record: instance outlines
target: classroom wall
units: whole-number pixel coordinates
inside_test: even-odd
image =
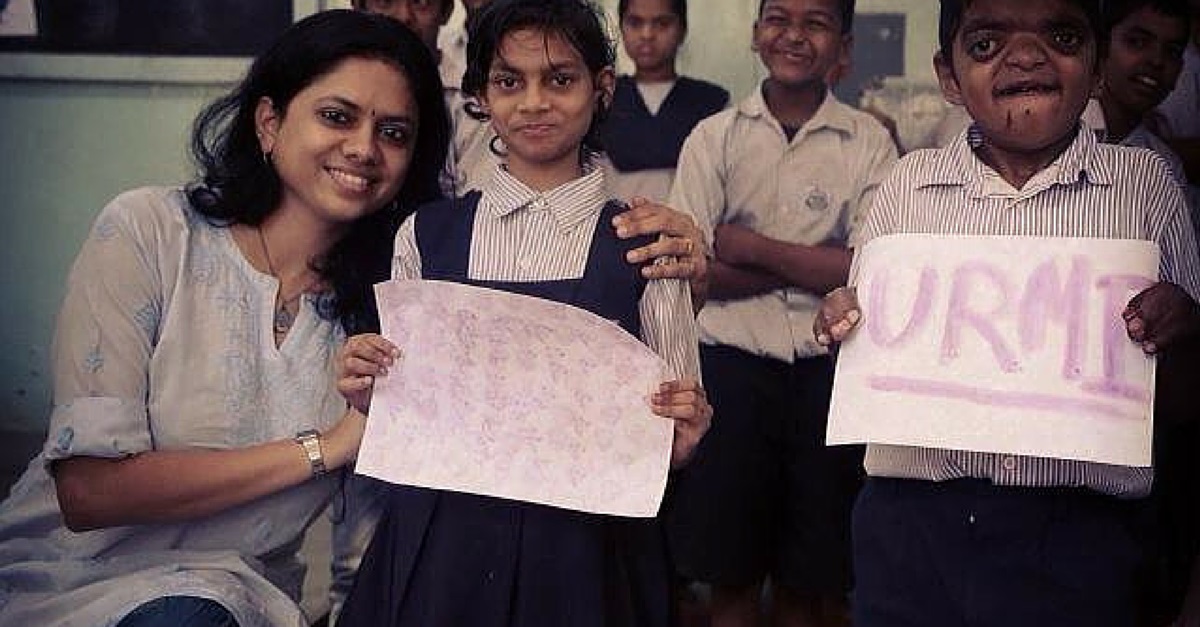
[[[6,154],[0,171],[0,291],[5,305],[0,308],[0,378],[5,383],[0,398],[0,430],[39,430],[45,427],[50,400],[48,354],[55,316],[70,263],[97,212],[119,191],[140,185],[177,183],[187,180],[189,168],[185,152],[188,125],[203,103],[222,90],[216,86],[0,80],[0,146]]]
[[[225,89],[219,82],[172,83],[139,81],[137,70],[121,80],[99,81],[82,78],[47,80],[0,78],[0,146],[5,152],[0,175],[0,317],[0,431],[39,431],[45,428],[50,405],[49,350],[54,321],[69,266],[93,218],[107,201],[122,190],[140,185],[184,183],[192,170],[185,152],[189,124],[202,105]],[[691,0],[690,34],[680,59],[681,71],[724,84],[738,99],[754,87],[763,73],[750,48],[751,27],[758,0]],[[931,59],[937,4],[928,0],[859,0],[859,11],[899,13],[906,15],[905,72],[909,80],[932,81]],[[603,0],[615,29],[616,0]],[[10,61],[0,54],[0,70]]]

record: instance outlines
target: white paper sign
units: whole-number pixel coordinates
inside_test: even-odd
[[[839,352],[828,432],[829,444],[867,442],[1037,456],[1137,466],[1151,465],[1154,362],[1129,340],[1120,314],[1130,297],[1155,281],[1160,253],[1152,242],[1087,239],[895,235],[872,240],[859,252],[857,293],[864,319]]]
[[[375,386],[368,424],[358,458],[357,471],[389,482],[507,498],[595,513],[649,518],[658,512],[668,473],[673,426],[670,420],[652,414],[647,397],[668,375],[667,365],[646,346],[612,322],[580,309],[551,301],[453,283],[430,281],[393,281],[376,285],[383,335],[400,347],[403,356]]]

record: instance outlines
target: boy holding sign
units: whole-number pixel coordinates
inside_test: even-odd
[[[1080,132],[1079,119],[1097,77],[1098,3],[1087,0],[942,0],[936,68],[946,99],[965,106],[975,123],[945,149],[913,152],[885,180],[861,231],[861,244],[889,233],[1152,241],[1160,247],[1159,281],[1133,298],[1122,314],[1125,331],[1146,353],[1154,354],[1194,339],[1200,331],[1200,265],[1184,198],[1161,159],[1149,152],[1098,144],[1093,133]],[[1130,532],[1132,499],[1149,492],[1153,468],[935,447],[868,444],[865,465],[870,477],[856,504],[853,527],[856,582],[853,623],[858,627],[889,625],[1133,625],[1139,545]],[[819,342],[829,344],[845,340],[863,318],[853,290],[842,289],[828,295],[813,328]],[[1024,411],[1035,420],[1052,411],[1030,404]],[[959,380],[960,388],[978,382]]]

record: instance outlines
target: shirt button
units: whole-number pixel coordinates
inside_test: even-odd
[[[1008,456],[1003,459],[1002,464],[1003,468],[1007,471],[1012,471],[1016,469],[1017,463],[1016,458]]]

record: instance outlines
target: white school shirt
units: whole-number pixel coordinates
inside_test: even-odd
[[[448,148],[446,165],[440,178],[440,186],[444,194],[451,197],[461,195],[472,189],[480,189],[499,161],[488,146],[495,136],[489,121],[477,119],[468,113],[468,107],[475,104],[475,99],[462,90],[461,85],[466,68],[465,48],[466,44],[466,33],[458,29],[443,29],[439,34],[439,48],[441,57],[438,68],[444,91],[444,98],[451,126],[451,142]]]
[[[282,345],[276,349],[272,323],[278,282],[249,265],[226,228],[214,227],[192,210],[181,189],[143,188],[117,196],[99,215],[72,269],[58,322],[54,352],[54,399],[47,443],[0,507],[0,625],[112,625],[141,604],[162,596],[189,595],[218,600],[245,627],[307,625],[297,604],[305,569],[297,554],[306,528],[323,510],[337,484],[337,472],[201,519],[174,523],[122,526],[77,533],[64,528],[48,463],[73,456],[119,458],[145,451],[193,448],[231,449],[290,438],[303,429],[326,429],[337,421],[346,407],[332,380],[333,359],[345,338],[338,323],[319,317],[314,299],[304,296],[295,323]]]
[[[790,141],[767,107],[760,87],[735,107],[701,121],[683,144],[669,205],[692,215],[711,246],[715,226],[735,222],[772,239],[809,246],[830,242],[853,245],[858,227],[880,183],[897,158],[896,148],[886,130],[873,117],[839,102],[830,92],[814,115]],[[702,343],[732,346],[754,354],[787,361],[826,353],[812,338],[811,327],[822,297],[794,287],[739,300],[708,300],[699,317]]]
[[[1200,294],[1200,259],[1180,186],[1174,181],[1164,161],[1151,151],[1098,143],[1093,132],[1081,132],[1045,174],[1036,177],[1019,190],[993,186],[999,175],[975,156],[968,138],[979,136],[973,127],[944,149],[916,151],[905,156],[883,183],[862,229],[863,241],[894,233],[1079,237],[1148,240],[1161,246],[1160,279],[1178,284],[1195,300]],[[997,484],[1037,487],[1084,487],[1101,493],[1126,497],[1144,496],[1150,489],[1154,469],[1044,458],[877,444],[868,444],[864,465],[869,475],[939,481],[969,477],[989,479]]]

